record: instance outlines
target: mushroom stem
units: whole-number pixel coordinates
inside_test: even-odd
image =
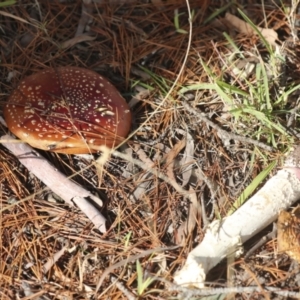
[[[36,151],[27,144],[19,141],[8,135],[6,135],[1,137],[1,141],[2,145],[12,152],[27,169],[43,182],[46,186],[70,205],[72,206],[76,205],[90,220],[100,232],[104,233],[106,232],[105,217],[86,199],[89,198],[98,204],[102,205],[102,200],[72,181],[61,173]]]

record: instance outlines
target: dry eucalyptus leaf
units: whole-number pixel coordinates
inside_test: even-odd
[[[187,236],[188,238],[195,228],[197,224],[198,217],[201,213],[201,207],[196,195],[195,191],[191,188],[189,190],[190,196],[189,211],[187,220],[181,224],[179,228],[178,228],[175,236],[175,240],[177,245],[182,245],[186,242]]]
[[[225,18],[233,27],[241,33],[249,35],[250,34],[257,34],[257,33],[249,24],[235,16],[229,13],[226,13]],[[261,33],[264,38],[273,46],[276,46],[276,41],[278,38],[278,34],[272,29],[268,29],[262,28],[257,26],[257,28]]]
[[[184,153],[182,158],[179,163],[182,168],[182,187],[184,187],[189,183],[193,170],[192,166],[194,162],[194,151],[195,149],[194,140],[190,133],[184,131],[180,129],[177,129],[177,132],[186,136],[186,145]]]

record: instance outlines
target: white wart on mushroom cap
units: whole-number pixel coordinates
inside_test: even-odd
[[[115,147],[120,144],[129,133],[131,125],[131,112],[126,102],[112,84],[106,79],[93,71],[76,67],[62,67],[55,69],[47,69],[25,78],[12,93],[4,109],[4,117],[11,132],[25,142],[36,148],[62,153],[75,154],[96,152],[99,146]]]

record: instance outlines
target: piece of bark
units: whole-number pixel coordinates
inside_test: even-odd
[[[211,223],[207,230],[204,238],[200,244],[188,254],[185,264],[181,270],[175,275],[174,279],[177,284],[199,288],[203,288],[207,273],[224,258],[236,254],[241,248],[241,244],[248,240],[271,223],[277,218],[280,211],[288,208],[295,202],[300,199],[300,180],[299,157],[300,149],[298,146],[289,156],[286,161],[284,169],[279,171],[271,178],[266,183],[262,188],[232,215],[220,221],[218,220]]]
[[[102,201],[97,197],[66,177],[65,175],[61,173],[36,151],[27,144],[15,139],[12,136],[6,135],[1,137],[1,141],[2,145],[12,152],[26,168],[44,183],[50,190],[56,194],[71,206],[76,205],[90,220],[100,232],[104,233],[106,232],[105,217],[86,199],[90,199],[99,205],[102,205]]]

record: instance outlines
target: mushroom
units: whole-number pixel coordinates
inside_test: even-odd
[[[60,153],[73,154],[96,153],[100,146],[115,147],[122,143],[130,131],[131,123],[131,113],[128,105],[113,85],[106,79],[93,71],[76,67],[62,67],[55,69],[47,69],[25,78],[11,94],[4,108],[4,117],[11,132],[23,141],[36,148]]]

